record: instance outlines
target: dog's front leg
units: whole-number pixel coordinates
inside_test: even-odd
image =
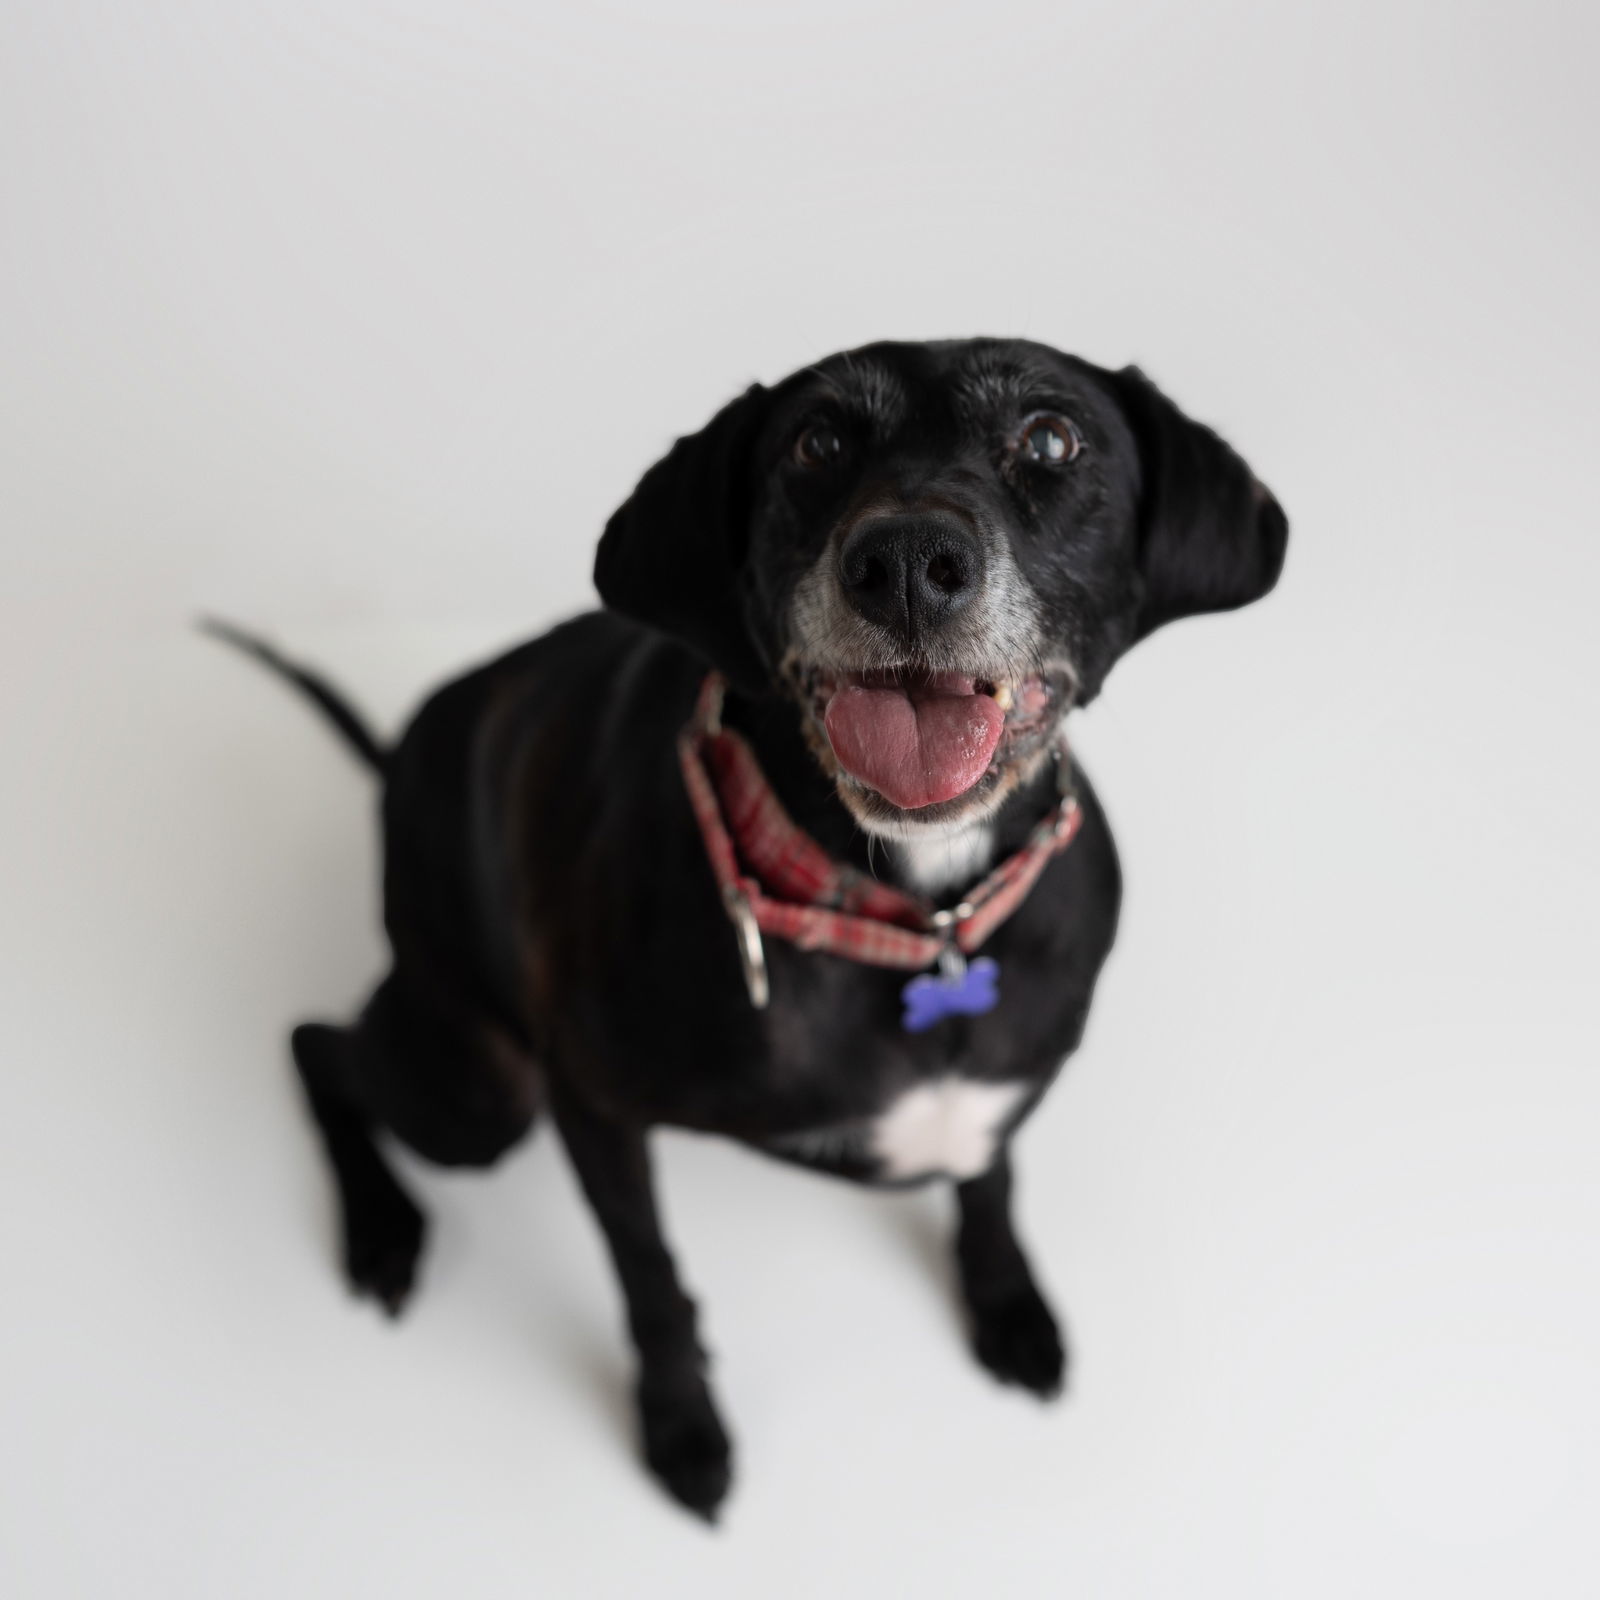
[[[1066,1359],[1055,1318],[1037,1286],[1011,1221],[1011,1174],[1009,1154],[1003,1147],[986,1173],[956,1185],[959,1208],[957,1254],[962,1290],[970,1315],[973,1344],[978,1360],[1002,1381],[1016,1383],[1045,1398],[1057,1394],[1062,1386]]]
[[[601,1224],[620,1279],[639,1366],[637,1394],[646,1461],[672,1495],[688,1508],[710,1519],[728,1490],[732,1452],[705,1379],[705,1356],[697,1340],[695,1305],[682,1288],[659,1223],[645,1131],[598,1115],[571,1094],[552,1085],[552,1111],[580,1181]]]

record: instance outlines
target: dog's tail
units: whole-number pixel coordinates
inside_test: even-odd
[[[386,769],[388,754],[365,721],[343,696],[317,674],[290,661],[268,643],[226,622],[212,618],[202,618],[198,624],[200,631],[231,645],[250,655],[284,678],[315,704],[362,760],[380,774]]]

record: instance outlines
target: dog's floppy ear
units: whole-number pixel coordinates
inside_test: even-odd
[[[1172,619],[1198,613],[1230,610],[1259,599],[1273,587],[1283,566],[1288,533],[1287,518],[1275,498],[1253,475],[1244,461],[1211,430],[1189,419],[1134,366],[1114,375],[1115,389],[1136,440],[1142,473],[1139,507],[1140,566],[1145,589],[1136,627],[1140,638]]]
[[[679,439],[668,453],[647,471],[629,498],[609,519],[597,550],[593,579],[606,606],[681,639],[734,680],[756,689],[768,676],[748,626],[742,576],[751,507],[751,448],[765,412],[766,390],[758,383],[723,408],[700,432]]]

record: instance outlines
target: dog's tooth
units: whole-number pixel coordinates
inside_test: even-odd
[[[1003,712],[1008,712],[1012,709],[1015,699],[1015,690],[1013,684],[1008,681],[998,684],[992,697]]]

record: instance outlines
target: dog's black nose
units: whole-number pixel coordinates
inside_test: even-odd
[[[849,601],[862,616],[911,640],[935,629],[965,607],[976,591],[982,570],[976,537],[948,516],[902,515],[870,519],[850,531],[839,552],[839,578]]]

